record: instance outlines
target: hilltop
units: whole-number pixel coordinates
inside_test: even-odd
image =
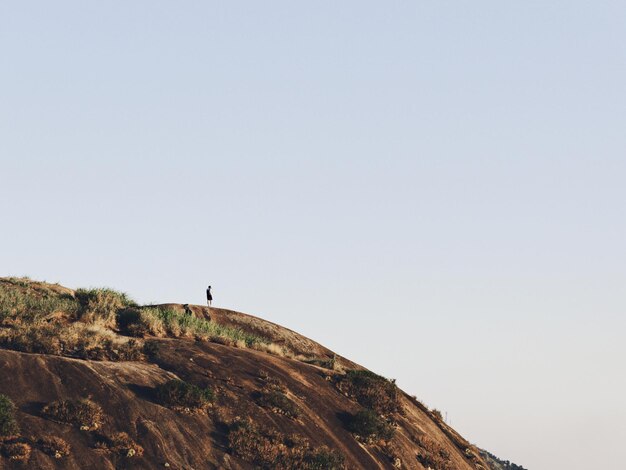
[[[451,470],[492,468],[483,454],[441,419],[441,415],[399,389],[395,384],[295,332],[259,318],[229,310],[193,305],[170,304],[139,306],[126,295],[109,289],[73,289],[23,278],[0,278],[0,468],[73,469],[157,469],[242,469],[257,468],[310,469],[391,468]]]

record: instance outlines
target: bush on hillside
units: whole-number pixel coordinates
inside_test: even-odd
[[[237,420],[229,426],[228,437],[229,450],[234,455],[262,469],[283,470],[344,470],[344,456],[323,446],[314,449],[306,439],[296,435],[287,436],[279,432],[260,428],[248,420]]]
[[[96,445],[94,446],[98,449],[117,454],[123,457],[129,458],[143,455],[144,448],[137,443],[126,433],[120,432],[109,435],[102,435],[98,436]]]
[[[427,468],[429,467],[444,470],[453,470],[450,453],[438,443],[424,434],[415,439],[415,443],[420,447],[417,454],[417,460]]]
[[[54,457],[58,459],[69,455],[71,450],[70,445],[66,441],[61,438],[54,436],[44,436],[37,440],[37,446],[40,450],[46,454]]]
[[[7,437],[17,435],[19,432],[19,427],[15,418],[15,406],[11,399],[5,395],[0,394],[0,437]]]
[[[59,400],[46,405],[43,409],[43,413],[52,419],[63,423],[72,424],[81,428],[81,430],[89,430],[98,429],[102,424],[104,420],[104,413],[102,409],[99,405],[88,399],[81,399],[77,400]]]
[[[400,411],[399,391],[394,382],[367,370],[350,370],[346,374],[338,383],[338,388],[349,396],[355,399],[359,404],[380,414],[385,415]]]
[[[11,460],[22,461],[28,460],[30,456],[31,452],[31,447],[28,443],[22,442],[5,442],[0,445],[0,450],[3,455]]]
[[[68,325],[57,323],[45,323],[37,325],[28,325],[0,330],[0,345],[6,348],[25,352],[34,353],[66,356],[84,359],[101,360],[138,360],[142,358],[142,346],[137,340],[122,340],[112,332],[98,325],[89,325],[79,322]]]
[[[161,403],[169,407],[180,409],[192,409],[197,410],[206,409],[214,399],[214,393],[211,389],[205,388],[204,389],[192,384],[180,380],[174,379],[159,385],[156,390],[157,397]]]
[[[115,329],[118,311],[128,307],[137,305],[127,294],[104,288],[98,288],[96,289],[78,289],[75,294],[80,307],[79,312],[79,319],[89,323],[98,323],[108,328]]]
[[[374,411],[370,409],[364,409],[351,416],[346,423],[346,429],[365,441],[381,440],[390,440],[394,433],[394,428],[384,420]]]

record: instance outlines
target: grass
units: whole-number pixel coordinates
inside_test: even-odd
[[[9,326],[17,324],[32,324],[48,320],[56,313],[65,313],[74,316],[78,311],[79,306],[75,299],[69,294],[61,294],[49,289],[24,286],[26,281],[15,282],[10,279],[0,281],[0,326]]]
[[[19,434],[19,428],[15,416],[15,406],[12,400],[8,397],[6,395],[0,394],[0,437],[10,437]]]
[[[312,447],[308,440],[296,435],[286,435],[279,432],[260,428],[248,420],[236,420],[229,426],[228,437],[228,444],[230,452],[237,457],[262,469],[291,470],[341,470],[345,468],[344,461],[344,456],[324,446],[316,448]]]
[[[82,430],[91,430],[98,429],[102,424],[104,420],[104,413],[101,407],[92,401],[87,399],[80,399],[76,400],[61,400],[50,403],[43,408],[43,413],[53,420],[77,426]]]
[[[226,326],[167,308],[159,307],[126,308],[118,313],[118,323],[121,330],[129,334],[136,336],[154,335],[160,337],[168,336],[175,337],[191,337],[218,342],[228,341],[232,346],[240,343],[248,348],[268,341],[257,336],[247,333],[240,329]]]
[[[416,443],[419,447],[417,455],[417,460],[426,468],[430,467],[439,470],[453,470],[453,466],[451,461],[449,452],[435,441],[424,434],[420,436],[416,439]]]
[[[90,289],[79,289],[74,293],[79,305],[78,319],[87,323],[97,323],[112,329],[116,327],[117,315],[120,310],[129,307],[138,305],[124,293],[115,291],[107,288],[94,288]]]
[[[54,436],[44,436],[38,439],[36,444],[39,449],[46,454],[58,459],[68,456],[70,454],[71,448],[67,442],[61,438]]]
[[[0,450],[3,455],[11,460],[20,461],[28,460],[30,456],[31,452],[31,447],[28,443],[22,442],[5,442],[0,445]]]
[[[156,390],[156,395],[159,401],[163,404],[174,409],[197,410],[202,410],[207,408],[215,398],[214,393],[211,389],[205,388],[204,389],[192,384],[179,380],[174,379],[166,382],[158,386]]]
[[[138,444],[125,432],[120,432],[110,435],[102,435],[98,436],[97,441],[95,445],[96,449],[114,453],[120,455],[120,456],[129,458],[143,455],[144,448]]]

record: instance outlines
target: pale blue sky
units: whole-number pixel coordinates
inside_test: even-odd
[[[212,283],[217,305],[256,314],[305,334],[397,382],[430,405],[448,412],[454,426],[476,444],[532,470],[621,468],[625,428],[626,232],[626,4],[622,1],[427,2],[91,1],[5,1],[0,4],[0,275],[26,275],[71,286],[108,286],[125,290],[141,302],[203,302],[205,284]]]

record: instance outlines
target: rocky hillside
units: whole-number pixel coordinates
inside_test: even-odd
[[[455,469],[490,469],[479,450],[443,422],[440,415],[398,389],[394,382],[379,376],[288,329],[248,315],[221,309],[175,304],[139,306],[123,294],[106,289],[72,289],[22,278],[0,278],[0,468],[59,469],[160,469],[361,469],[390,468],[450,470]]]

